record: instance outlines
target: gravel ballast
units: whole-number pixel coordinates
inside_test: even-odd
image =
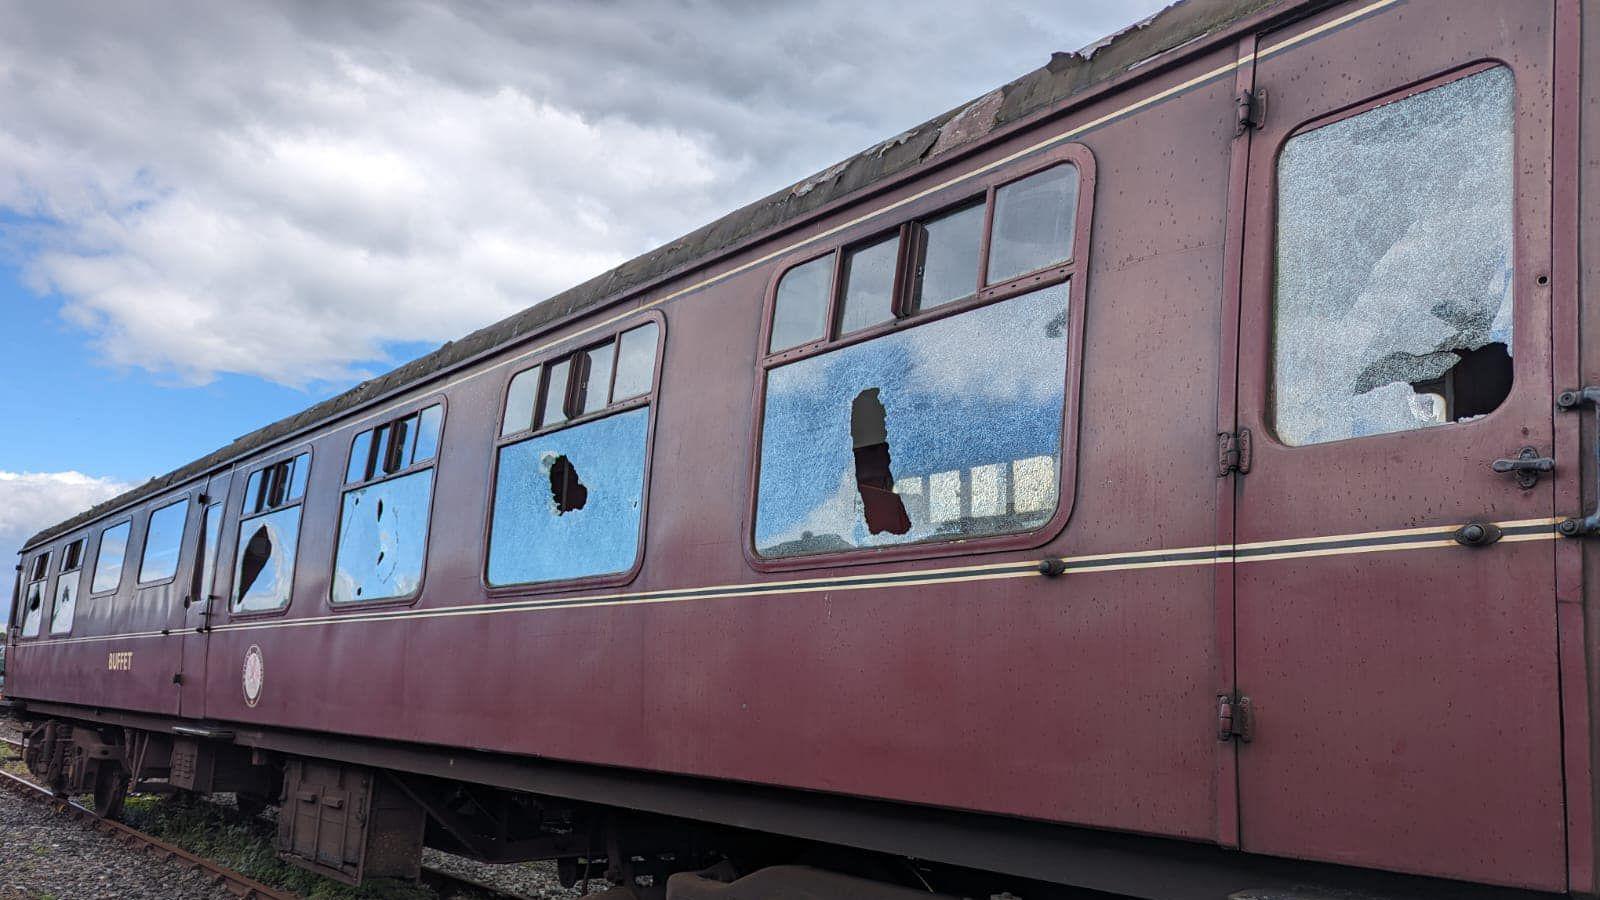
[[[0,789],[0,900],[44,900],[50,898],[94,900],[141,897],[181,900],[233,900],[233,895],[221,887],[209,884],[206,874],[145,856],[94,828],[54,812],[49,805]]]

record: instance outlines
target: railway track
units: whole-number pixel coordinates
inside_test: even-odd
[[[273,888],[217,863],[116,821],[100,817],[94,811],[63,797],[58,797],[45,788],[19,776],[0,770],[0,786],[32,799],[49,804],[61,813],[89,824],[97,830],[161,859],[174,861],[209,873],[214,881],[236,896],[250,900],[301,900],[299,895]],[[491,885],[424,865],[421,880],[446,897],[465,895],[496,900],[528,900],[526,895],[504,891]],[[23,750],[23,741],[0,736],[0,743],[20,758]]]

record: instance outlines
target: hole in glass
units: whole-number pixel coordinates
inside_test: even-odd
[[[558,455],[551,464],[549,474],[552,498],[558,515],[582,509],[587,502],[588,490],[579,478],[576,468],[565,455]]]
[[[862,391],[853,399],[850,418],[857,488],[863,505],[864,518],[870,533],[874,535],[885,533],[902,535],[910,531],[911,523],[902,500],[895,492],[887,430],[887,414],[879,395],[879,389],[874,387]]]

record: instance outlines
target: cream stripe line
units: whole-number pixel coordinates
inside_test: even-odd
[[[484,615],[505,612],[528,612],[554,608],[655,604],[691,600],[735,599],[756,596],[915,586],[1038,577],[1037,563],[1031,560],[996,564],[809,579],[517,601],[433,610],[406,609],[266,621],[246,621],[215,626],[214,631],[238,631],[315,626],[325,624]],[[1068,573],[1094,574],[1139,569],[1236,564],[1291,559],[1457,547],[1453,538],[1419,541],[1290,551],[1237,558],[1238,551],[1289,545],[1302,546],[1344,541],[1445,533],[1455,526],[1428,527],[1336,535],[1299,539],[1075,556],[1064,559]],[[112,640],[128,640],[165,636],[159,631],[32,641],[19,646],[48,646]],[[1554,530],[1502,537],[1503,543],[1552,540],[1559,536]],[[1561,520],[1551,517],[1497,523],[1502,529],[1552,524]],[[1180,554],[1211,554],[1184,559],[1149,559]],[[1096,561],[1126,558],[1126,563],[1097,566]],[[966,572],[983,573],[959,577]]]
[[[673,291],[637,307],[617,314],[574,332],[539,345],[513,358],[478,369],[423,392],[409,393],[385,407],[354,420],[351,425],[360,425],[384,416],[424,395],[441,392],[491,371],[521,364],[557,346],[607,328],[627,318],[726,280],[956,185],[973,179],[1029,155],[1068,141],[1115,119],[1170,98],[1252,62],[1275,54],[1331,30],[1404,0],[1379,0],[1317,27],[1197,76],[973,170],[850,220],[805,239],[788,245],[726,271]]]

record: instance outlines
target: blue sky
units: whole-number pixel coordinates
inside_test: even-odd
[[[524,308],[989,90],[1157,10],[1158,0],[1000,0],[982,5],[936,0],[910,7],[868,7],[846,0],[743,6],[700,0],[672,3],[448,2],[307,4],[286,0],[241,6],[182,0],[133,5],[60,0],[0,5],[0,349],[0,549],[7,553],[30,533],[456,337]]]

